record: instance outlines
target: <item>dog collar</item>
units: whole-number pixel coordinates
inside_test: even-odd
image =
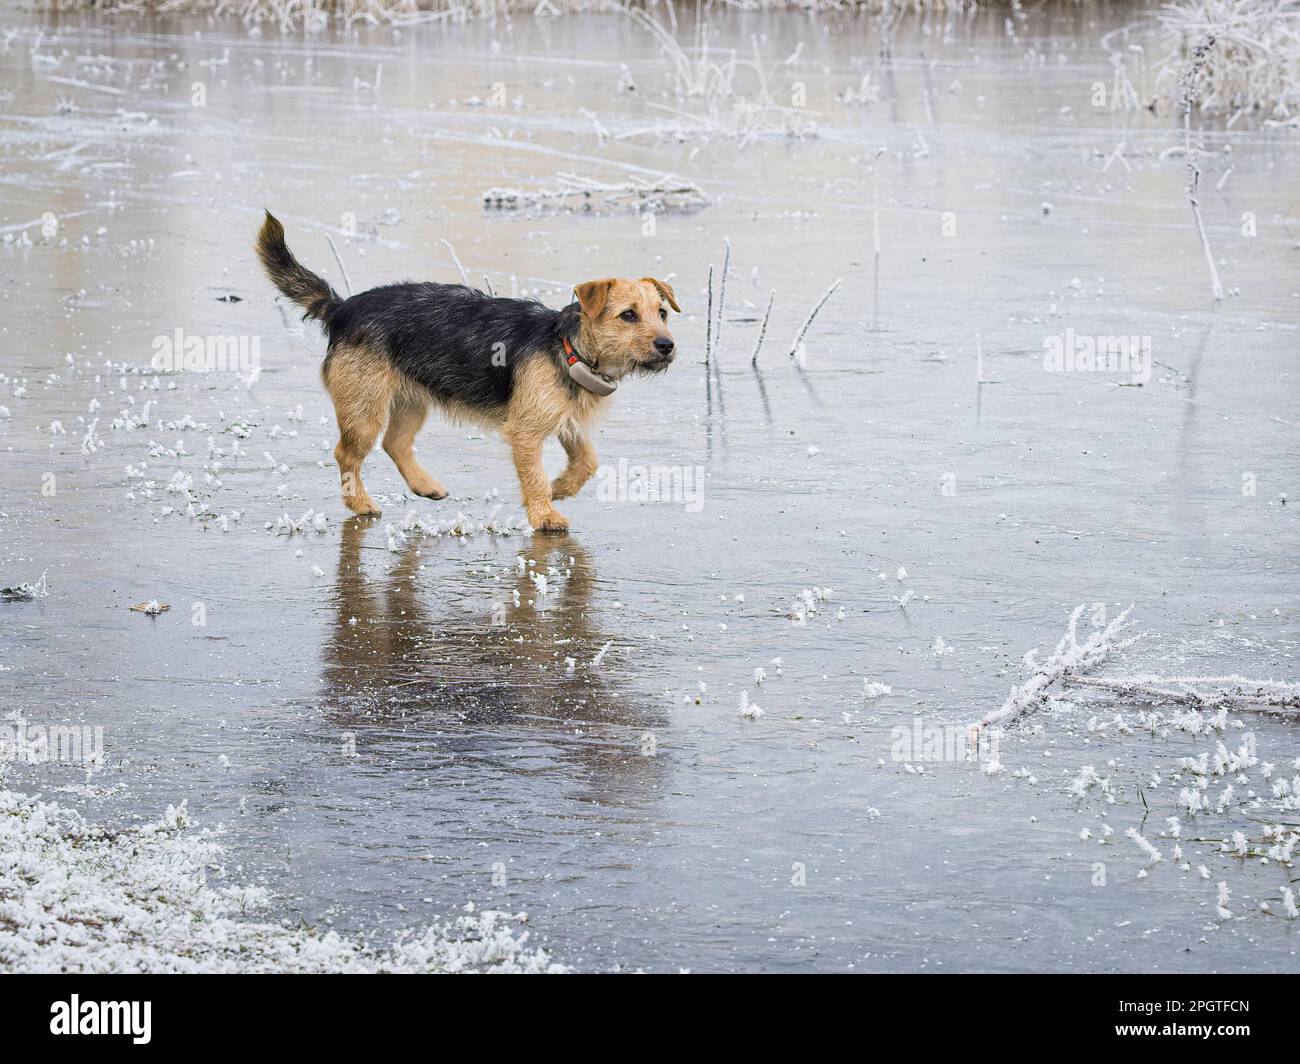
[[[567,337],[562,339],[569,377],[580,386],[598,396],[608,396],[616,390],[617,382],[597,372],[582,359],[578,355]]]

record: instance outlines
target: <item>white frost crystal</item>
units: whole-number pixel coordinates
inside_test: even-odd
[[[209,886],[204,870],[221,864],[224,852],[213,831],[190,829],[184,803],[151,824],[111,832],[90,824],[74,810],[5,789],[0,775],[0,970],[12,972],[353,972],[564,971],[541,950],[525,948],[527,934],[513,931],[523,917],[486,911],[401,936],[389,949],[379,950],[339,936],[336,932],[245,918],[246,909],[266,903],[261,888]]]

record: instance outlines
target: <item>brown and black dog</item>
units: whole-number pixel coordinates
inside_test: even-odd
[[[321,375],[334,403],[340,436],[335,450],[345,506],[360,516],[380,513],[361,481],[361,465],[383,430],[383,446],[414,494],[442,499],[448,491],[417,462],[412,445],[432,403],[455,421],[472,421],[499,431],[511,447],[528,521],[538,531],[564,532],[569,524],[551,503],[576,493],[597,471],[597,458],[587,430],[604,411],[617,381],[630,373],[660,373],[673,362],[675,346],[667,327],[668,308],[680,312],[672,287],[654,278],[595,280],[575,286],[577,301],[557,311],[535,301],[492,297],[463,285],[404,283],[383,286],[343,299],[324,280],[301,265],[287,248],[281,223],[268,213],[257,237],[256,252],[276,287],[326,330],[329,341]],[[544,440],[557,435],[569,459],[565,470],[552,482],[546,476],[540,457]]]

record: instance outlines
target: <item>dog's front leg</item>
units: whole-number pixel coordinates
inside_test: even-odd
[[[534,529],[543,532],[566,532],[569,526],[567,521],[553,506],[551,500],[551,486],[542,463],[542,445],[545,435],[532,431],[507,429],[506,436],[510,444],[528,519]]]
[[[576,494],[582,487],[597,472],[598,462],[596,452],[589,439],[583,433],[576,431],[561,434],[560,440],[566,452],[568,463],[564,471],[551,483],[551,496],[553,500],[559,500]]]

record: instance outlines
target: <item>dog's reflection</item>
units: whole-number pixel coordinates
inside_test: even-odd
[[[393,553],[382,528],[366,518],[353,518],[343,524],[336,585],[335,617],[324,659],[327,713],[340,732],[365,736],[364,743],[407,742],[421,735],[437,750],[432,763],[468,758],[491,761],[507,772],[531,773],[558,762],[581,771],[584,784],[600,792],[653,788],[660,759],[656,734],[664,717],[619,692],[611,665],[595,663],[612,636],[595,628],[590,603],[595,576],[588,554],[571,537],[545,537],[476,565],[447,557],[460,545],[447,539],[413,536]],[[386,572],[376,573],[378,559],[393,559]],[[605,794],[615,800],[633,796]]]

